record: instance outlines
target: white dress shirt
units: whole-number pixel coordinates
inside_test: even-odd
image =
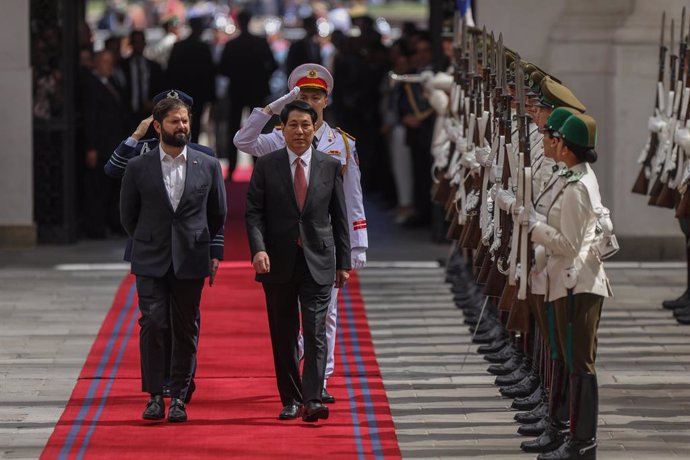
[[[300,156],[297,155],[288,148],[287,148],[290,164],[291,173],[293,182],[294,184],[294,179],[296,167],[296,161],[299,157],[302,161],[302,164],[304,168],[306,182],[307,186],[309,185],[310,169],[309,165],[312,157],[312,148],[310,147]]]
[[[176,210],[180,201],[185,187],[186,171],[187,147],[185,146],[180,154],[174,158],[164,152],[162,146],[160,146],[160,157],[163,175],[163,179],[168,196],[173,209]]]

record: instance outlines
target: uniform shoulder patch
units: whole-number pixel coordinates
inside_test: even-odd
[[[343,135],[346,136],[351,139],[351,140],[356,141],[355,137],[354,137],[340,128],[341,127],[336,127],[336,130]]]

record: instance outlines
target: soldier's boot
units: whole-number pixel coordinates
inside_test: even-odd
[[[518,434],[525,436],[533,436],[531,437],[539,436],[543,433],[550,424],[550,417],[546,416],[538,421],[534,423],[521,425],[517,430]]]
[[[485,360],[491,363],[501,363],[505,362],[514,356],[518,351],[512,346],[506,347],[499,351],[494,353],[489,353],[483,356]]]
[[[544,398],[546,392],[543,386],[539,385],[530,395],[522,398],[515,398],[511,406],[512,409],[521,410],[531,410],[538,406]]]
[[[530,367],[526,357],[522,365],[517,369],[509,374],[497,376],[494,382],[497,386],[505,387],[513,385],[519,382],[526,377],[529,373]]]
[[[485,354],[494,353],[502,350],[507,347],[514,348],[510,342],[510,341],[507,337],[505,338],[498,339],[493,342],[489,344],[482,345],[478,347],[477,352],[480,354]]]
[[[487,332],[483,334],[478,334],[473,337],[472,342],[479,344],[483,344],[490,343],[497,339],[508,336],[508,332],[502,324],[497,323]]]
[[[598,415],[598,388],[596,375],[587,373],[570,375],[570,432],[565,442],[556,450],[538,456],[537,460],[596,460],[597,442],[596,438]]]
[[[528,424],[537,422],[548,415],[548,401],[545,399],[536,407],[530,411],[526,412],[520,412],[515,414],[514,418],[518,423],[523,424]]]
[[[535,439],[530,441],[525,441],[521,443],[521,449],[526,452],[544,453],[552,451],[558,448],[564,441],[565,436],[561,431],[567,428],[567,424],[563,421],[568,419],[568,412],[569,408],[568,399],[568,379],[563,361],[558,360],[553,361],[552,380],[552,384],[549,392],[548,407],[548,418],[545,431]]]
[[[539,386],[540,382],[539,378],[531,372],[530,374],[516,384],[508,387],[501,387],[499,390],[502,396],[509,398],[524,397],[530,395]]]
[[[679,298],[671,300],[665,300],[661,303],[664,309],[673,310],[690,306],[690,289],[686,289],[686,290]]]
[[[493,364],[488,367],[487,371],[494,375],[505,375],[509,374],[517,369],[521,366],[523,358],[521,354],[516,354],[510,359],[504,363],[500,364]]]

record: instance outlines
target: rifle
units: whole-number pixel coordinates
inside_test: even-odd
[[[672,140],[672,146],[667,153],[661,174],[662,188],[657,198],[656,203],[657,206],[669,208],[675,208],[679,200],[676,178],[678,175],[679,169],[678,160],[683,158],[683,153],[679,151],[679,147],[675,140],[675,132],[678,127],[684,127],[687,119],[687,91],[683,84],[684,71],[686,60],[687,43],[684,35],[685,29],[685,7],[683,7],[681,21],[678,66],[678,75],[675,88],[675,95],[677,108],[674,104],[675,119],[675,123],[670,135],[674,136]]]
[[[648,201],[648,205],[658,206],[657,199],[663,187],[663,183],[662,179],[664,166],[666,162],[666,157],[671,154],[672,146],[672,140],[666,134],[660,141],[659,149],[656,156],[656,162],[654,174],[656,175],[655,180],[649,192],[650,199]],[[675,106],[676,96],[675,92],[676,80],[676,67],[678,56],[674,53],[674,20],[671,18],[671,52],[669,68],[670,72],[669,79],[668,104],[666,108],[666,116],[672,126],[665,128],[667,133],[675,131],[675,120],[671,120],[675,114]]]
[[[529,333],[531,313],[527,300],[527,285],[532,257],[532,246],[530,241],[528,223],[520,225],[515,220],[513,230],[513,242],[515,251],[511,256],[511,268],[514,260],[517,264],[518,287],[516,299],[510,310],[507,325],[509,331]],[[529,131],[529,117],[526,113],[523,69],[518,58],[516,62],[516,84],[518,139],[518,168],[517,172],[518,184],[518,193],[515,205],[520,205],[528,209],[532,204],[532,184]]]
[[[652,162],[659,148],[659,140],[657,132],[651,132],[648,139],[645,150],[643,150],[644,158],[641,158],[641,167],[632,189],[632,193],[647,195],[649,187],[649,179],[651,175],[651,170]],[[665,29],[665,21],[666,17],[665,10],[662,14],[660,43],[659,48],[659,63],[656,94],[653,115],[662,110],[660,104],[663,104],[663,84],[666,54],[667,50],[664,39]]]

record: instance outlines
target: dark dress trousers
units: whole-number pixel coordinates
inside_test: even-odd
[[[277,382],[282,405],[321,400],[326,361],[325,319],[336,269],[350,269],[350,247],[340,162],[319,151],[312,151],[306,201],[301,213],[296,201],[287,150],[282,149],[257,159],[250,183],[247,198],[246,223],[252,258],[257,252],[267,251],[270,261],[270,273],[256,275],[256,279],[264,284]],[[299,306],[301,306],[303,332],[305,344],[303,376],[300,378],[297,342],[299,327]]]
[[[142,370],[142,390],[154,394],[161,394],[165,379],[166,329],[172,326],[173,339],[170,388],[172,397],[185,398],[193,372],[198,334],[197,316],[204,280],[209,274],[211,235],[216,234],[224,222],[227,210],[224,184],[218,160],[188,147],[184,190],[177,209],[173,210],[164,185],[159,149],[155,148],[129,161],[122,182],[120,205],[122,225],[133,240],[131,259],[132,274],[136,274],[140,313],[140,354]]]

